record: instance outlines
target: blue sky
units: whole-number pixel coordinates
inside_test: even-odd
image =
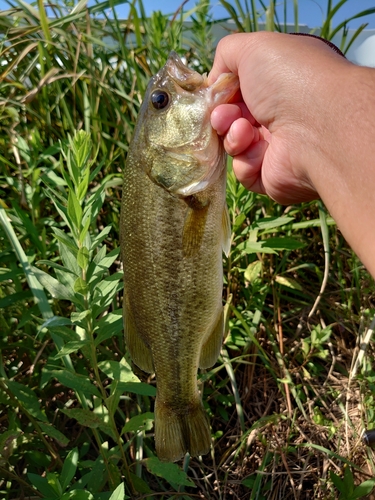
[[[317,27],[321,26],[327,4],[327,0],[299,0],[299,20],[300,24],[306,24],[310,27]],[[338,11],[333,20],[335,26],[345,19],[363,10],[375,7],[375,0],[348,0]],[[182,2],[182,0],[143,0],[147,14],[154,10],[161,10],[165,13],[170,13],[175,12]],[[368,28],[375,28],[375,13],[366,17],[351,21],[348,26],[350,28],[356,28],[364,22],[369,22]],[[213,18],[221,18],[227,15],[226,11],[220,4],[218,0],[211,0]],[[293,0],[288,0],[288,22],[294,22],[293,11]],[[119,17],[127,17],[128,7],[125,4],[117,7]],[[195,0],[190,0],[184,5],[184,10],[186,11],[195,6]],[[0,0],[0,10],[8,9],[8,5],[4,0]],[[280,0],[280,14],[282,17],[282,12],[284,0]],[[339,0],[333,0],[332,2],[335,6]],[[229,0],[233,5],[236,2]],[[269,4],[267,0],[263,3]],[[90,1],[90,4],[94,3]]]
[[[311,27],[320,27],[323,19],[325,19],[327,0],[299,0],[299,18],[300,24],[306,24]],[[334,26],[363,10],[374,8],[375,4],[374,0],[347,0],[347,2],[339,9],[334,18]],[[156,9],[161,10],[166,13],[171,13],[177,10],[183,0],[143,0],[146,11],[149,12]],[[349,23],[349,28],[356,28],[364,22],[369,22],[368,28],[375,28],[375,13],[359,20],[354,20]],[[219,0],[211,0],[212,12],[215,18],[219,18],[227,16],[227,12],[220,4]],[[289,21],[294,23],[293,6],[293,0],[289,0],[287,5]],[[195,0],[189,0],[184,6],[184,10],[186,11],[195,6]],[[283,10],[284,0],[280,0],[280,15],[283,16]],[[126,14],[126,7],[122,6],[118,8],[119,14],[123,13]],[[331,4],[336,5],[339,0],[333,0]],[[234,0],[227,3],[235,4]],[[265,0],[264,2],[267,6],[269,2]],[[250,4],[249,0],[246,3]],[[259,2],[256,3],[260,6]]]

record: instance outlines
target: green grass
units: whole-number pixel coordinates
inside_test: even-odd
[[[233,229],[231,253],[225,261],[224,296],[227,328],[221,356],[213,369],[199,375],[204,402],[212,424],[213,452],[201,460],[188,458],[177,464],[161,464],[155,456],[153,437],[153,405],[156,381],[132,367],[123,339],[121,312],[121,263],[117,254],[122,170],[142,96],[150,76],[160,68],[172,48],[186,57],[190,65],[201,72],[210,70],[214,53],[213,22],[208,5],[201,0],[189,14],[182,9],[168,17],[158,12],[147,18],[140,0],[131,2],[129,19],[117,20],[113,2],[100,2],[87,9],[85,2],[60,4],[45,12],[42,1],[31,6],[20,0],[9,1],[9,11],[0,12],[0,41],[2,78],[0,82],[0,450],[0,497],[9,500],[26,496],[49,499],[101,500],[131,498],[282,499],[342,499],[367,498],[374,485],[374,452],[360,441],[362,429],[373,427],[375,412],[374,346],[371,339],[374,314],[374,283],[345,241],[320,202],[283,207],[238,185],[229,165],[227,197]],[[293,9],[296,28],[298,24],[298,2],[283,2],[284,19],[277,18],[273,1],[257,12],[254,2],[221,1],[238,31],[256,31],[264,20],[268,29],[285,31],[286,8]],[[333,6],[329,0],[321,31],[328,40],[336,33],[335,13],[345,1]],[[341,48],[346,51],[352,42],[344,30]],[[193,14],[191,33],[187,34],[183,21]]]

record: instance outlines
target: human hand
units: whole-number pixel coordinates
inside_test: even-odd
[[[224,138],[224,146],[228,154],[234,157],[233,166],[236,176],[247,188],[259,193],[267,194],[276,201],[283,204],[295,203],[319,198],[320,194],[311,177],[311,170],[317,162],[324,162],[331,155],[329,133],[323,134],[329,125],[331,103],[336,83],[332,77],[339,66],[351,64],[320,40],[308,37],[298,37],[282,34],[263,32],[259,33],[231,35],[222,39],[218,45],[213,67],[209,77],[209,83],[214,82],[221,73],[232,72],[239,75],[242,94],[237,103],[220,105],[211,114],[211,124]]]

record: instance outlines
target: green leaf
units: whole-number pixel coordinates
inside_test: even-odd
[[[346,488],[343,481],[342,481],[338,475],[337,475],[332,471],[330,471],[330,478],[334,485],[340,493],[344,493],[346,490]]]
[[[54,490],[58,495],[58,496],[62,495],[63,491],[58,477],[56,473],[52,472],[48,472],[47,471],[46,476],[48,483]]]
[[[87,309],[81,312],[72,312],[71,315],[71,320],[74,325],[78,325],[79,326],[83,329],[85,330],[87,327],[87,323],[92,320],[91,319],[91,313],[90,309]]]
[[[253,283],[260,275],[262,271],[262,262],[257,260],[257,261],[252,262],[247,268],[244,273],[244,275],[245,279],[251,283]]]
[[[59,370],[51,370],[51,376],[53,376],[62,384],[68,387],[73,389],[77,392],[81,391],[84,393],[94,395],[101,398],[100,393],[96,387],[89,379],[83,375],[64,369]]]
[[[153,426],[154,416],[153,412],[148,412],[132,417],[125,425],[122,430],[122,433],[133,432],[143,431],[147,431],[151,430]]]
[[[74,192],[75,191],[70,190],[69,192],[68,199],[67,211],[70,222],[73,223],[74,227],[78,230],[80,229],[82,217],[82,208]]]
[[[114,491],[110,497],[109,500],[124,500],[125,498],[125,494],[124,483],[121,483]]]
[[[349,466],[344,466],[344,476],[343,481],[345,489],[346,496],[350,496],[354,489],[354,480],[353,475],[351,470]]]
[[[247,487],[248,488],[253,488],[256,480],[256,476],[252,475],[242,480],[241,484]]]
[[[233,225],[233,232],[236,232],[238,228],[240,228],[245,220],[246,219],[246,215],[242,212],[237,216]]]
[[[93,464],[91,472],[88,474],[87,487],[93,494],[95,494],[102,490],[107,480],[106,478],[107,476],[106,472],[107,472],[106,466],[103,458],[100,454]]]
[[[145,495],[150,496],[152,492],[152,491],[146,482],[141,478],[130,472],[130,477],[133,485],[136,491]]]
[[[72,274],[76,277],[81,276],[81,268],[78,266],[77,259],[78,250],[73,251],[65,245],[59,241],[59,251],[61,259],[66,270]]]
[[[96,332],[98,332],[97,336],[95,339],[95,345],[98,346],[101,342],[118,334],[123,330],[123,323],[122,310],[117,310],[104,316],[96,323]]]
[[[118,391],[116,386],[116,382],[112,382],[110,389],[111,391],[111,395],[104,399],[105,404],[110,414],[114,414],[117,411],[122,393],[122,391]]]
[[[39,402],[37,397],[30,387],[24,385],[20,383],[13,381],[7,380],[6,383],[8,388],[20,403],[22,403],[23,408],[32,416],[39,420],[43,422],[48,422],[48,420],[44,413],[41,411]]]
[[[87,267],[89,262],[89,251],[86,246],[82,246],[79,250],[77,256],[77,262],[81,269],[86,270]]]
[[[77,197],[80,203],[85,197],[87,192],[89,182],[90,170],[91,169],[87,168],[84,171],[77,189]]]
[[[47,266],[65,273],[69,273],[75,276],[76,274],[75,272],[65,266],[58,264],[55,262],[47,260],[39,260],[35,263],[39,266],[43,266],[41,265]]]
[[[59,242],[60,242],[67,247],[72,251],[75,257],[76,257],[78,252],[78,248],[76,244],[73,239],[66,234],[66,233],[55,227],[51,227],[55,235]]]
[[[110,232],[112,228],[112,226],[107,226],[100,232],[98,236],[97,236],[93,239],[92,244],[91,250],[93,250],[107,237]]]
[[[250,227],[253,228],[257,228],[260,230],[272,230],[276,228],[281,226],[286,225],[293,221],[295,219],[292,217],[266,217],[264,218],[256,221],[252,223]]]
[[[267,247],[272,248],[276,250],[294,250],[302,248],[306,246],[305,243],[300,242],[292,238],[284,237],[272,237],[274,238],[269,238],[263,243],[265,243]]]
[[[74,477],[77,469],[79,455],[77,447],[70,451],[64,461],[63,467],[60,476],[60,480],[62,491],[65,491]]]
[[[105,256],[105,252],[103,258],[99,258],[100,253],[97,254],[94,260],[98,267],[104,270],[105,269],[107,270],[115,261],[118,257],[120,253],[120,248],[115,248],[110,252],[106,255]]]
[[[9,221],[4,209],[0,205],[0,222],[14,250],[16,255],[20,262],[24,271],[30,288],[34,296],[34,300],[38,306],[43,317],[43,319],[47,319],[53,315],[52,311],[42,287],[31,268],[27,257]]]
[[[28,163],[30,163],[31,159],[30,154],[30,149],[27,142],[23,139],[23,137],[19,135],[17,138],[17,144],[21,157]]]
[[[375,486],[375,479],[371,479],[363,482],[358,486],[355,488],[352,494],[351,499],[358,499],[366,496],[370,494],[373,490]]]
[[[90,341],[88,340],[84,340],[80,341],[71,341],[64,345],[64,347],[60,350],[58,354],[53,357],[52,359],[56,360],[74,352],[76,352],[80,349],[85,346],[90,345]]]
[[[90,428],[97,428],[103,425],[104,421],[101,416],[96,414],[88,409],[62,409],[61,411],[70,418],[73,418],[78,421],[79,424]]]
[[[101,281],[95,288],[94,293],[97,297],[99,300],[103,298],[105,298],[112,293],[114,289],[115,289],[122,278],[123,277],[122,273],[117,272]]]
[[[80,130],[75,132],[73,139],[69,136],[69,141],[77,168],[80,175],[81,175],[83,169],[86,168],[90,157],[92,147],[92,143],[90,134],[84,130]]]
[[[39,269],[33,266],[32,269],[36,277],[42,286],[51,294],[53,298],[64,300],[74,301],[74,296],[72,292],[64,285],[50,275]]]
[[[80,278],[77,278],[74,284],[74,290],[75,292],[80,294],[85,295],[88,293],[88,286],[86,282],[83,278],[79,277]]]
[[[4,297],[4,298],[0,299],[0,309],[2,309],[10,306],[15,304],[19,301],[23,301],[29,299],[33,296],[32,292],[30,290],[26,290],[24,291],[15,293]]]
[[[106,376],[119,382],[134,382],[139,383],[140,381],[138,377],[134,374],[130,366],[126,361],[124,357],[120,362],[111,360],[102,361],[98,363],[98,367]]]
[[[13,202],[12,205],[14,210],[22,223],[23,228],[28,236],[28,237],[32,239],[33,244],[37,247],[40,252],[43,252],[43,245],[39,233],[37,229],[30,219],[26,212],[20,208],[16,202]]]
[[[123,287],[122,273],[116,273],[103,280],[94,287],[91,285],[90,289],[94,288],[93,293],[92,304],[92,309],[93,317],[96,318],[100,314],[108,308],[115,296]]]
[[[87,218],[85,220],[85,214],[83,217],[82,221],[83,227],[81,231],[79,237],[79,241],[81,245],[83,241],[84,241],[89,228],[91,223],[91,214],[88,214]]]
[[[148,384],[141,382],[118,382],[116,388],[118,390],[125,392],[135,393],[135,394],[153,397],[156,396],[156,388]]]
[[[173,485],[196,487],[193,481],[189,479],[187,475],[177,464],[161,462],[157,457],[152,457],[145,460],[144,461],[148,470],[153,474],[163,478]]]
[[[249,240],[236,246],[238,251],[243,251],[247,254],[258,253],[262,253],[277,254],[277,252],[273,249],[266,246],[266,241],[251,241]]]
[[[58,498],[59,496],[55,490],[48,482],[47,478],[39,476],[39,475],[31,473],[27,473],[27,476],[33,486],[35,486],[39,492],[43,494],[44,497],[49,498]]]
[[[9,430],[4,432],[0,435],[0,454],[4,459],[9,460],[10,456],[13,454],[14,448],[15,443],[17,438],[21,435],[21,431],[13,430]]]
[[[62,447],[64,447],[68,445],[69,441],[69,439],[65,436],[52,425],[51,424],[47,424],[40,422],[38,422],[39,425],[43,433],[52,438]]]
[[[64,493],[59,500],[94,500],[94,498],[93,494],[86,490],[76,489]]]
[[[40,329],[44,328],[59,327],[63,326],[72,325],[71,319],[57,316],[53,316],[53,317],[44,322],[40,328]]]
[[[105,258],[107,250],[107,247],[104,243],[98,250],[98,251],[94,257],[92,263],[90,264],[90,268],[88,272],[91,272],[93,275],[93,269],[95,269],[97,264],[104,258]]]
[[[48,190],[44,190],[47,196],[52,200],[55,207],[58,213],[61,217],[67,226],[69,227],[69,220],[66,206],[61,203],[55,198],[54,199],[54,194],[56,197],[56,193],[50,189],[46,189]],[[66,200],[63,201],[66,202]]]
[[[295,280],[291,278],[283,276],[278,275],[277,277],[276,275],[275,281],[280,284],[289,288],[290,288],[301,291],[303,290],[303,287]]]

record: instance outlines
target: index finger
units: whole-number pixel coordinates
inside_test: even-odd
[[[248,45],[249,39],[249,33],[239,33],[237,34],[232,34],[225,37],[220,40],[217,46],[213,66],[208,76],[208,84],[212,85],[222,73],[231,73],[238,74],[238,70],[244,46]]]

